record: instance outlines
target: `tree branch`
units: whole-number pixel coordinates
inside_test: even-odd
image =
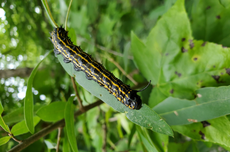
[[[24,149],[39,139],[45,136],[51,132],[59,128],[60,127],[64,127],[65,125],[65,120],[63,119],[47,127],[36,133],[27,139],[23,141],[23,142],[17,145],[7,152],[16,152],[20,151]],[[74,116],[76,117],[95,107],[100,105],[104,102],[100,100],[97,101],[89,105],[84,107],[84,110],[86,111],[83,112],[79,110],[76,112],[75,112]]]
[[[34,68],[30,68],[26,67],[24,68],[12,69],[0,70],[0,78],[6,78],[13,77],[17,76],[22,78],[27,77],[29,76],[33,69]]]

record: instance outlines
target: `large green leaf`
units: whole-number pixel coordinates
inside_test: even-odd
[[[34,124],[33,120],[34,108],[32,87],[33,85],[33,81],[39,66],[42,62],[52,51],[49,52],[45,54],[47,55],[44,55],[44,57],[37,65],[33,70],[28,80],[26,94],[24,101],[24,116],[26,124],[27,127],[32,134],[34,133]]]
[[[154,85],[149,101],[149,106],[153,107],[165,99],[170,96],[189,99],[194,99],[194,91],[202,87],[226,85],[230,84],[229,74],[230,60],[230,48],[224,48],[220,45],[202,41],[193,40],[192,33],[190,26],[189,19],[184,8],[184,0],[178,0],[174,6],[165,14],[159,20],[156,25],[151,31],[145,43],[138,39],[138,38],[133,32],[131,36],[132,40],[131,46],[135,61],[139,69],[148,80],[152,80],[152,84]]]
[[[230,37],[230,29],[229,31],[230,23],[229,17],[230,11],[230,1],[224,1],[222,0],[218,1],[214,0],[202,1],[198,0],[194,0],[193,2],[192,11],[192,21],[191,23],[194,37],[197,39],[201,39],[205,41],[208,41],[217,43],[222,44],[229,47],[230,45],[229,41]]]
[[[230,86],[225,86],[221,87],[216,87],[218,88],[211,87],[203,88],[196,91],[197,97],[195,100],[190,100],[174,98],[170,97],[165,100],[153,108],[158,114],[160,114],[169,125],[182,125],[211,119],[219,117],[225,115],[230,114],[230,93],[229,95]]]
[[[230,150],[230,139],[229,141],[230,132],[229,127],[230,129],[230,123],[228,119],[224,116],[224,117],[217,118],[212,120],[210,120],[200,123],[194,123],[189,125],[179,126],[173,126],[173,129],[178,132],[195,140],[198,140],[218,144],[226,148],[226,150]]]
[[[55,122],[64,118],[64,113],[66,102],[54,102],[50,104],[39,109],[36,114],[43,120],[49,122]]]
[[[139,110],[132,110],[127,107],[120,102],[104,88],[94,81],[89,81],[86,77],[84,72],[80,71],[75,71],[72,64],[68,62],[68,64],[63,61],[63,57],[60,55],[57,56],[64,69],[72,76],[75,76],[76,81],[81,85],[87,90],[97,97],[104,101],[105,102],[116,110],[120,112],[126,112],[129,119],[135,123],[144,127],[146,127],[154,131],[162,133],[169,135],[173,135],[172,131],[168,125],[152,110],[145,105],[143,103],[143,107]],[[155,118],[153,118],[149,117],[151,116]],[[142,117],[141,119],[139,118]]]
[[[73,96],[69,98],[67,103],[65,107],[64,118],[65,116],[65,122],[68,139],[72,149],[74,152],[78,152],[77,142],[76,139],[74,129],[75,131],[74,126],[74,107],[72,105],[74,97]]]

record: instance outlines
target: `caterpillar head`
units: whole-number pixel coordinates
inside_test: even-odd
[[[140,109],[142,105],[142,101],[139,95],[137,95],[137,91],[133,90],[131,92],[130,90],[129,97],[127,100],[128,100],[128,107],[131,109],[135,109],[139,110]]]
[[[127,106],[131,109],[135,109],[139,110],[140,109],[142,105],[142,101],[139,95],[137,95],[137,92],[140,92],[144,90],[150,85],[151,81],[150,81],[146,87],[140,90],[131,90],[128,94],[129,98],[125,99],[127,100],[126,105]]]

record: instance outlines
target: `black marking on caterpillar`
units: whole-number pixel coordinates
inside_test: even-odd
[[[99,63],[93,59],[90,55],[82,51],[82,50],[79,46],[75,46],[69,38],[68,36],[68,32],[63,29],[65,28],[59,27],[58,28],[54,28],[54,30],[49,34],[51,35],[50,39],[54,46],[54,51],[55,55],[57,55],[61,54],[64,58],[64,62],[67,63],[72,62],[76,71],[82,71],[86,74],[86,78],[89,80],[93,80],[97,82],[100,86],[102,86],[109,91],[110,94],[114,95],[117,99],[119,101],[131,109],[140,109],[142,105],[141,97],[137,95],[137,91],[138,92],[145,90],[149,85],[151,81],[149,83],[146,87],[138,91],[136,90],[132,90],[129,85],[124,84],[124,83],[107,70]]]

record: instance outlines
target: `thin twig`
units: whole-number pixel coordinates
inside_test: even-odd
[[[59,152],[60,138],[61,140],[62,127],[59,127],[58,130],[58,134],[57,143],[56,152]]]
[[[132,78],[133,76],[134,75],[139,73],[139,71],[140,70],[136,69],[129,73],[129,74]]]
[[[136,85],[138,84],[132,77],[125,72],[125,70],[123,70],[123,68],[115,61],[111,58],[108,58],[108,60],[112,62],[123,74],[124,75]]]
[[[111,49],[109,49],[103,46],[96,44],[95,44],[91,42],[85,38],[80,36],[77,37],[79,37],[85,42],[90,44],[95,45],[95,47],[103,51],[105,51],[112,54],[118,56],[123,57],[125,56],[121,53],[115,51]],[[133,56],[129,56],[126,58],[133,60]]]
[[[77,98],[78,99],[78,103],[80,107],[80,109],[83,113],[84,112],[84,108],[82,104],[82,101],[78,93],[77,88],[74,77],[71,77],[72,84]]]
[[[108,52],[117,56],[123,57],[125,56],[121,53],[115,52],[117,51],[112,50],[100,45],[97,44],[95,45],[96,47],[97,48],[104,51]],[[133,56],[128,56],[128,60],[129,59],[133,60]]]
[[[45,136],[51,132],[59,128],[60,127],[64,127],[65,125],[65,120],[63,119],[47,127],[36,133],[27,139],[23,141],[23,142],[17,145],[7,152],[18,152],[24,149],[39,139]],[[89,105],[84,107],[85,111],[83,112],[79,110],[80,111],[75,112],[75,115],[74,113],[75,118],[80,115],[93,108],[102,104],[104,102],[100,100],[97,101]]]
[[[19,143],[22,143],[23,141],[16,139],[13,135],[9,133],[8,135],[15,141]]]

